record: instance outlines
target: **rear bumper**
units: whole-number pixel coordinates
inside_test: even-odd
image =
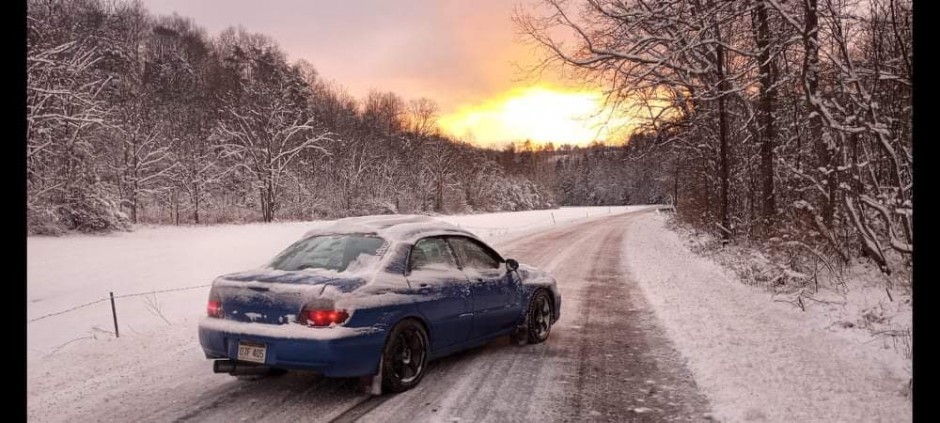
[[[199,325],[199,340],[207,359],[237,359],[239,341],[246,341],[266,345],[265,365],[272,367],[315,371],[327,377],[351,377],[371,375],[378,373],[378,365],[385,339],[385,331],[372,329],[358,331],[347,328],[315,328],[278,326],[215,320],[203,317]],[[298,330],[308,331],[304,337],[298,337]]]

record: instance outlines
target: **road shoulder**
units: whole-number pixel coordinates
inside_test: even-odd
[[[771,300],[769,293],[742,284],[731,274],[710,260],[690,253],[676,234],[663,227],[663,216],[649,212],[632,220],[623,245],[624,266],[637,283],[670,337],[687,361],[697,383],[711,403],[718,419],[725,421],[910,421],[912,417],[911,401],[903,395],[908,380],[869,345],[858,344],[834,335],[797,310]]]

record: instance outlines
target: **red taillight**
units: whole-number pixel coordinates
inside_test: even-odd
[[[329,326],[334,324],[338,325],[343,323],[348,319],[349,315],[345,310],[304,310],[302,314],[303,322],[310,326],[321,327]]]
[[[207,313],[209,317],[219,318],[223,318],[223,312],[221,302],[218,300],[209,300],[207,307]]]
[[[209,297],[207,305],[207,313],[209,317],[218,318],[224,318],[224,313],[220,297],[214,288],[210,289]]]

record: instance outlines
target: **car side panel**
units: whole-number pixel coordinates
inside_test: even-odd
[[[495,269],[467,269],[473,301],[473,328],[471,332],[471,339],[486,337],[497,332],[515,327],[518,323],[521,312],[520,300],[521,294],[518,284],[511,272]]]
[[[407,278],[416,301],[417,308],[430,327],[431,349],[435,350],[448,347],[465,341],[469,339],[472,322],[472,306],[470,289],[465,275],[457,269],[451,270],[422,270],[412,272]]]
[[[491,333],[484,337],[469,340],[459,344],[453,345],[449,347],[433,351],[430,355],[430,360],[435,360],[465,350],[482,346],[489,342],[501,337],[507,336],[513,333],[514,328]]]

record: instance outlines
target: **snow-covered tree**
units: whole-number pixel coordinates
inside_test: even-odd
[[[858,250],[889,271],[891,254],[909,258],[912,251],[911,107],[912,12],[910,0],[688,0],[661,2],[634,0],[542,0],[542,7],[516,13],[517,26],[546,54],[540,65],[562,67],[575,77],[606,90],[610,110],[648,117],[639,130],[662,140],[670,156],[673,195],[680,217],[730,238],[789,239],[846,261]],[[579,187],[570,174],[559,183],[566,193]]]
[[[97,70],[103,58],[99,47],[85,36],[89,30],[79,24],[86,18],[103,13],[96,3],[76,4],[66,1],[30,2],[28,10],[27,63],[27,207],[28,225],[31,232],[55,233],[63,229],[98,231],[125,227],[125,218],[118,209],[113,196],[99,176],[100,136],[112,127],[109,121],[111,107],[105,100],[103,93],[113,79]]]
[[[221,115],[215,134],[222,157],[230,162],[233,168],[242,168],[252,177],[259,196],[263,221],[271,222],[280,206],[281,194],[285,187],[285,178],[293,161],[303,153],[312,150],[327,153],[322,144],[330,139],[330,133],[317,122],[306,107],[307,97],[310,93],[309,87],[297,71],[286,64],[283,55],[269,39],[240,30],[229,30],[220,36],[223,61],[228,60],[238,79],[237,88],[224,96]]]

